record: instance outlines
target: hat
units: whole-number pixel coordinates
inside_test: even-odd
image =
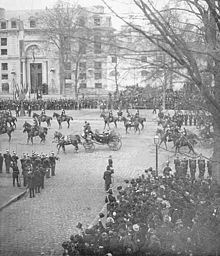
[[[108,217],[106,220],[107,223],[114,223],[114,219],[112,217]]]
[[[139,225],[138,224],[134,224],[133,226],[133,230],[136,232],[140,231],[139,230]]]
[[[99,212],[99,217],[102,218],[105,216],[102,212],[100,214]]]

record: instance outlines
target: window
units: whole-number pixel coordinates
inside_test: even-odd
[[[112,57],[112,63],[117,63],[117,57],[113,56],[115,57]]]
[[[97,69],[101,69],[102,67],[102,62],[96,62],[95,60],[94,64],[94,68]]]
[[[1,38],[1,46],[7,46],[7,38]]]
[[[101,79],[102,77],[102,73],[100,72],[96,73],[95,74],[95,80]]]
[[[7,55],[7,49],[1,49],[1,55]]]
[[[17,22],[15,21],[11,21],[11,28],[16,28],[17,26]]]
[[[6,22],[1,22],[1,29],[6,29]]]
[[[65,73],[65,79],[71,79],[71,73]]]
[[[141,72],[141,76],[147,76],[148,74],[149,73],[145,70],[142,70]]]
[[[141,62],[147,62],[147,56],[141,56]]]
[[[1,69],[4,70],[8,70],[8,63],[2,63],[1,65]]]
[[[5,93],[9,93],[9,83],[2,83],[2,92]]]
[[[94,19],[94,25],[96,26],[100,26],[101,24],[101,19],[97,17],[95,18]]]
[[[96,54],[100,54],[101,52],[101,43],[99,42],[95,42],[94,47],[94,53]]]
[[[102,83],[95,83],[95,88],[102,88]]]
[[[96,54],[100,54],[101,52],[101,37],[98,35],[97,34],[94,38],[94,53]]]
[[[67,62],[63,65],[65,66],[65,70],[71,70],[71,62]]]
[[[86,79],[86,73],[80,73],[79,75],[79,79]]]
[[[8,78],[8,74],[2,74],[2,80],[7,80]]]
[[[87,88],[87,84],[85,83],[80,83],[80,89]]]
[[[32,28],[36,27],[36,21],[34,20],[30,20],[30,28]]]

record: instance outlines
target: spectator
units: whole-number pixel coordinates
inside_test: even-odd
[[[106,170],[104,173],[103,178],[105,182],[105,191],[108,191],[110,187],[110,186],[112,183],[112,174],[114,173],[113,169],[112,171],[110,166],[108,166],[107,165]]]

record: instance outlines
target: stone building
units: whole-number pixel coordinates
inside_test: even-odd
[[[0,96],[11,97],[17,98],[18,92],[25,91],[26,97],[36,97],[42,94],[51,97],[59,96],[75,97],[75,92],[74,88],[76,79],[71,60],[65,64],[65,67],[60,68],[62,64],[60,60],[60,55],[58,49],[52,42],[48,40],[46,31],[42,29],[44,25],[41,18],[46,10],[18,11],[10,11],[0,8]],[[100,97],[108,94],[107,79],[107,65],[109,50],[106,39],[106,36],[110,37],[114,30],[111,23],[111,17],[105,14],[103,6],[95,6],[90,8],[83,8],[86,19],[86,23],[90,26],[94,34],[94,40],[91,40],[90,45],[85,51],[79,63],[80,68],[77,80],[78,85],[77,92],[81,95],[88,95],[96,97]],[[64,85],[61,86],[61,77],[64,75]],[[63,70],[64,74],[60,72]]]

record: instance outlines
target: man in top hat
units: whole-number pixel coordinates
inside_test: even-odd
[[[12,160],[12,158],[9,152],[9,150],[6,150],[6,153],[2,156],[4,156],[6,171],[6,173],[10,173],[10,167]]]
[[[56,160],[60,159],[54,155],[54,152],[51,152],[51,156],[50,154],[49,158],[51,169],[51,175],[54,176],[55,176],[55,172]]]
[[[112,171],[110,166],[108,166],[107,165],[106,170],[104,173],[103,178],[105,181],[105,190],[108,191],[110,187],[110,186],[112,183],[112,174],[114,173],[113,169]]]
[[[169,165],[169,161],[167,161],[166,164],[166,166],[163,171],[163,175],[165,176],[169,176],[172,170]]]
[[[4,160],[2,153],[0,151],[0,173],[2,173],[3,163],[3,158]]]

